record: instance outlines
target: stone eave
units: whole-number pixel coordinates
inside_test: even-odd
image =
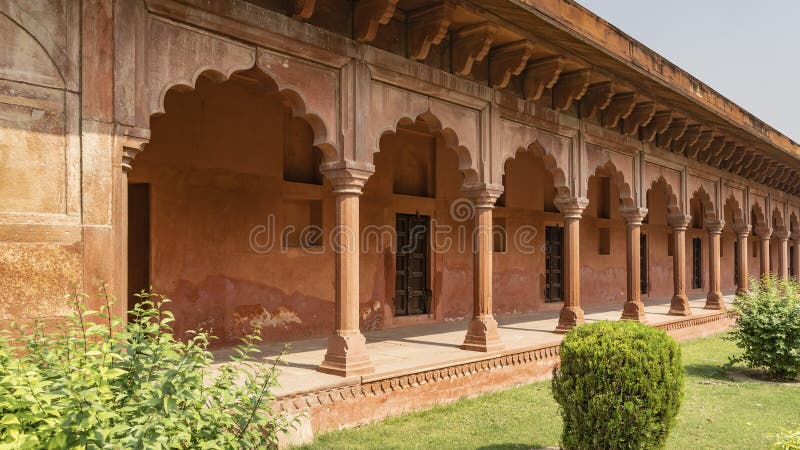
[[[707,85],[572,0],[510,0],[506,2],[498,2],[491,0],[471,0],[474,4],[575,54],[602,70],[612,73],[652,91],[653,96],[666,103],[685,110],[705,120],[706,124],[728,129],[741,139],[766,144],[776,152],[775,156],[791,157],[795,163],[800,157],[800,145],[723,96]]]

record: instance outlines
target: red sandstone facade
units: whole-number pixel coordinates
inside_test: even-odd
[[[621,318],[646,321],[643,302],[671,296],[674,316],[691,316],[687,295],[707,295],[706,309],[723,309],[722,294],[747,289],[747,277],[772,272],[785,277],[800,270],[800,146],[570,0],[489,1],[343,0],[43,0],[39,2],[0,2],[0,259],[0,320],[58,317],[66,311],[61,297],[76,282],[89,293],[106,280],[120,300],[115,312],[123,316],[130,293],[150,285],[173,300],[177,333],[196,328],[211,329],[225,344],[258,327],[268,342],[331,336],[321,371],[342,375],[367,374],[373,369],[362,331],[471,318],[462,348],[492,353],[503,349],[494,316],[546,310],[560,311],[559,333],[583,321],[582,305],[617,304]],[[421,225],[423,244],[399,250],[397,226]]]

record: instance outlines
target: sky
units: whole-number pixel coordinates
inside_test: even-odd
[[[800,0],[575,0],[582,5],[694,76],[735,103],[800,144]]]

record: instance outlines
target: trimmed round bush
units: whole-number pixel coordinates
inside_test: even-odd
[[[739,356],[731,358],[731,363],[742,363],[753,369],[763,370],[766,376],[773,379],[800,379],[800,283],[792,279],[784,280],[774,277],[768,277],[760,281],[754,280],[750,281],[750,292],[737,297],[732,308],[737,323],[728,337],[744,352]]]
[[[674,340],[664,331],[631,321],[602,321],[577,327],[567,334],[560,348],[561,366],[555,370],[552,382],[553,395],[560,406],[563,420],[562,445],[564,449],[659,449],[664,447],[667,436],[673,425],[683,397],[684,376],[680,348]]]

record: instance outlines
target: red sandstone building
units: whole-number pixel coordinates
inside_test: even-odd
[[[486,351],[486,358],[508,354],[494,318],[548,311],[561,316],[553,331],[562,332],[583,321],[583,307],[607,306],[626,319],[645,320],[647,303],[671,298],[670,313],[680,319],[694,314],[688,299],[703,296],[707,310],[724,309],[723,295],[747,288],[747,278],[770,272],[789,277],[800,269],[800,146],[571,0],[216,0],[43,0],[0,2],[0,288],[0,319],[49,318],[65,313],[62,296],[76,282],[92,293],[100,281],[108,281],[119,299],[150,285],[173,300],[177,333],[199,328],[211,329],[224,345],[256,326],[270,343],[329,337],[320,369],[331,374],[369,376],[375,369],[363,332],[428,325],[463,319],[463,349],[452,348],[455,359]]]

